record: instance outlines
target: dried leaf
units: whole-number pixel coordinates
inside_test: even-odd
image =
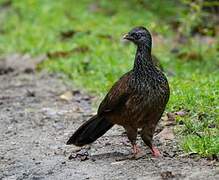
[[[64,40],[71,38],[78,32],[74,30],[66,30],[68,31],[64,31],[60,32],[61,39]]]
[[[61,95],[59,96],[61,100],[69,101],[72,100],[73,96],[72,92],[71,91],[67,91],[65,92]]]

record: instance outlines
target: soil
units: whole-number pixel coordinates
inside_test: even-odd
[[[82,149],[74,146],[69,146],[65,145],[66,141],[73,132],[95,112],[92,109],[92,104],[96,99],[76,89],[71,85],[65,83],[60,76],[46,73],[20,73],[12,72],[0,75],[0,146],[0,180],[14,180],[31,179],[36,180],[45,179],[58,180],[63,179],[67,180],[78,179],[148,179],[152,180],[163,179],[178,179],[207,180],[219,179],[219,171],[216,163],[196,156],[192,157],[185,154],[178,148],[176,140],[161,142],[155,137],[155,143],[164,155],[159,158],[153,158],[148,150],[139,138],[138,142],[142,148],[142,156],[134,159],[131,155],[131,149],[123,129],[119,126],[115,126],[93,144]],[[59,96],[69,91],[72,92],[72,96],[65,98]]]

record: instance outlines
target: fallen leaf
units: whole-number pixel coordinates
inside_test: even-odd
[[[74,30],[66,30],[68,31],[64,31],[60,32],[61,39],[64,40],[71,38],[78,32]]]
[[[61,100],[69,101],[72,100],[73,96],[72,91],[67,91],[65,92],[59,96]]]

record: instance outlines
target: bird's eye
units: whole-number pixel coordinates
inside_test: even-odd
[[[134,39],[140,39],[140,35],[136,33],[132,33],[132,37],[134,37]]]

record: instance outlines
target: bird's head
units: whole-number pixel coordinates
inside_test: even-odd
[[[128,34],[124,35],[124,37],[123,38],[128,40],[131,41],[138,46],[142,45],[146,45],[147,47],[151,49],[152,41],[151,35],[149,31],[145,28],[140,26],[141,27],[136,27],[131,30]]]

